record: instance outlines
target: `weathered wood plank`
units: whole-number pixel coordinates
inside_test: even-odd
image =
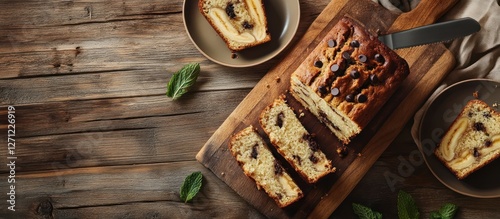
[[[16,153],[23,164],[18,167],[18,171],[33,171],[95,166],[122,165],[131,164],[161,162],[173,162],[187,160],[194,160],[197,151],[243,98],[247,93],[249,89],[240,89],[193,93],[188,93],[184,98],[174,101],[164,95],[129,98],[107,99],[83,101],[58,102],[16,106],[16,139],[18,147]],[[4,108],[0,110],[0,116],[6,118],[7,110]],[[0,130],[6,133],[6,127],[2,126]],[[4,147],[0,151],[5,152]],[[6,141],[2,138],[0,142]]]
[[[113,167],[103,167],[85,168],[21,174],[16,176],[16,211],[12,212],[2,209],[1,217],[12,218],[42,218],[46,216],[53,218],[118,218],[122,217],[133,218],[203,218],[209,217],[214,218],[244,218],[261,215],[246,204],[223,183],[219,183],[215,176],[195,161],[186,161],[159,164]],[[201,171],[204,176],[202,188],[192,202],[185,204],[179,199],[179,190],[185,177],[195,171]],[[8,188],[7,182],[3,180],[0,183],[0,188]],[[7,177],[3,173],[2,178]]]

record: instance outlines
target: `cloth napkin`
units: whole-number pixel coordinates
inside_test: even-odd
[[[447,76],[434,92],[431,96],[417,112],[414,117],[414,123],[411,129],[412,136],[417,145],[419,144],[418,133],[423,112],[430,106],[430,100],[434,99],[439,93],[447,87],[453,84],[464,80],[476,78],[488,78],[500,82],[500,0],[460,0],[454,7],[441,18],[438,22],[467,17],[471,17],[480,23],[481,27],[480,31],[472,35],[459,39],[454,40],[450,43],[446,44],[447,48],[454,54],[456,61],[456,66]],[[420,0],[373,0],[391,11],[398,13],[403,13],[411,10],[417,6]]]
[[[414,116],[414,123],[411,130],[412,137],[417,145],[419,142],[418,133],[423,112],[430,106],[430,100],[434,99],[439,93],[447,87],[453,84],[464,80],[476,78],[488,78],[500,82],[500,8],[498,0],[461,0],[446,14],[440,19],[444,21],[466,17],[471,17],[480,23],[481,27],[480,31],[472,35],[459,39],[457,39],[446,45],[450,51],[454,54],[456,61],[456,66],[445,78],[440,86],[434,92],[429,99],[423,106]]]

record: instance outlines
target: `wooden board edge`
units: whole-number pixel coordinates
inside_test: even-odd
[[[316,206],[311,213],[308,218],[325,218],[329,217],[355,187],[386,149],[399,134],[393,130],[401,130],[422,105],[413,103],[423,103],[432,93],[438,85],[451,70],[455,65],[456,61],[453,55],[449,50],[445,49],[445,51],[436,62],[444,65],[433,65],[429,71],[418,83],[411,91],[406,99],[400,103],[394,111],[396,116],[390,117],[362,151],[361,156],[354,160],[349,167],[324,197]],[[350,191],[344,192],[340,197],[334,192],[340,189]],[[443,72],[443,74],[432,74],[432,72]],[[363,154],[371,154],[371,156],[363,156]],[[425,91],[425,95],[421,94]]]

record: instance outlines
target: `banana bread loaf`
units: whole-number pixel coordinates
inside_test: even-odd
[[[451,172],[455,174],[458,179],[463,179],[487,164],[500,157],[500,114],[483,101],[479,100],[471,100],[465,106],[446,132],[435,151],[436,156]]]
[[[270,41],[271,37],[268,31],[267,18],[262,0],[199,0],[198,6],[200,11],[214,29],[225,42],[230,50],[234,51],[238,51]]]
[[[274,157],[264,141],[255,130],[253,126],[249,126],[236,134],[232,137],[229,144],[229,148],[232,154],[236,159],[242,168],[245,174],[255,181],[258,189],[263,188],[268,195],[275,200],[279,207],[285,207],[299,200],[303,195],[301,190],[285,170]]]
[[[396,90],[409,73],[409,68],[406,61],[368,32],[360,23],[344,16],[326,35],[315,48],[292,74],[291,79],[291,94],[334,133],[344,144],[348,144],[353,137],[360,133],[363,128],[367,125]]]
[[[283,94],[263,111],[259,117],[259,121],[262,127],[268,136],[271,142],[277,149],[277,150],[295,169],[307,182],[314,183],[324,176],[330,173],[335,172],[336,168],[332,166],[331,162],[320,149],[314,138],[302,125],[291,108],[286,104]]]

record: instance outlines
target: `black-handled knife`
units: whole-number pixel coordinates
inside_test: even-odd
[[[391,49],[397,49],[410,47],[434,43],[445,42],[469,35],[479,31],[481,28],[480,24],[474,19],[467,17],[468,18],[463,18],[439,23],[428,25],[407,30],[386,35],[379,36],[378,38]]]

